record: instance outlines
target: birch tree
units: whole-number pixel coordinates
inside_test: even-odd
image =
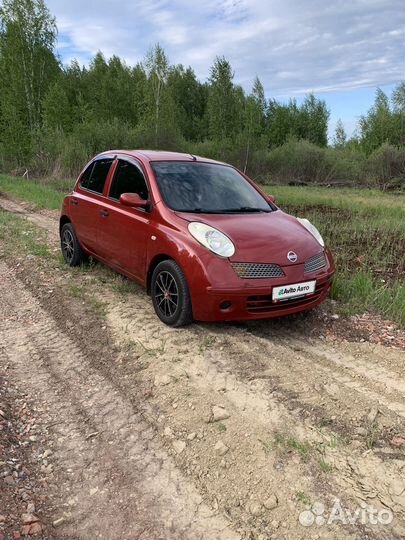
[[[335,148],[344,148],[346,144],[347,140],[347,136],[344,127],[344,125],[341,119],[338,119],[336,126],[334,135],[333,140],[333,144]]]
[[[169,72],[169,61],[162,47],[157,43],[153,48],[148,51],[145,61],[145,67],[153,98],[154,110],[154,120],[155,144],[157,147],[159,138],[160,117],[161,109],[162,95],[166,85]]]
[[[257,142],[263,133],[264,129],[265,114],[266,108],[266,103],[263,86],[258,77],[256,76],[251,94],[246,98],[245,113],[246,148],[244,167],[245,174],[248,166],[248,165],[251,146],[252,142]]]
[[[222,141],[235,135],[235,119],[236,111],[235,88],[233,82],[234,73],[229,62],[223,57],[217,57],[213,65],[210,70],[209,84],[208,109],[208,119],[210,135],[214,141]]]
[[[39,126],[41,117],[41,103],[49,83],[49,79],[57,72],[57,62],[53,52],[57,33],[55,21],[42,0],[4,0],[0,9],[0,68],[2,78],[7,77],[9,93],[7,91],[9,98],[21,100],[20,107],[26,115],[28,127],[31,131]]]

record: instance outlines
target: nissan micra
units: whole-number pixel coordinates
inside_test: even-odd
[[[267,195],[247,177],[232,166],[189,154],[140,150],[115,150],[99,154],[90,161],[79,176],[72,192],[64,198],[60,221],[61,248],[65,262],[71,266],[81,265],[90,256],[143,285],[150,295],[157,315],[166,324],[178,327],[196,320],[207,321],[242,320],[276,317],[314,308],[326,298],[335,269],[332,256],[317,229],[308,220],[292,217],[278,208],[272,196]]]

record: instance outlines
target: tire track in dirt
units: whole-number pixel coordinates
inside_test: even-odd
[[[108,298],[107,320],[120,342],[129,337],[143,341],[142,347],[149,350],[162,349],[160,342],[165,344],[159,360],[159,372],[183,381],[181,370],[186,373],[187,380],[193,383],[192,395],[201,408],[201,415],[212,404],[219,400],[230,411],[241,419],[240,425],[233,425],[235,439],[243,439],[243,429],[250,427],[250,434],[273,434],[279,430],[291,432],[316,445],[323,445],[322,456],[337,470],[329,477],[341,490],[341,496],[347,496],[358,503],[373,500],[393,510],[401,522],[404,515],[404,483],[397,480],[404,470],[403,463],[394,460],[388,462],[351,444],[345,447],[332,444],[333,434],[323,433],[319,426],[302,418],[300,406],[304,400],[303,394],[314,396],[324,408],[326,398],[330,398],[332,412],[339,417],[340,401],[347,398],[341,394],[331,396],[321,388],[317,390],[308,383],[308,379],[296,366],[297,356],[287,346],[277,347],[265,340],[259,347],[258,338],[246,335],[238,328],[236,337],[231,327],[227,327],[227,332],[219,330],[213,332],[206,326],[179,331],[162,327],[151,316],[145,315],[145,299],[142,294],[130,295],[130,300],[117,302],[117,298],[112,296]],[[263,470],[263,483],[269,485],[286,499],[291,498],[291,492],[278,482]],[[294,465],[295,477],[289,478],[289,487],[298,490],[304,483],[305,469],[297,461]],[[368,411],[375,394],[358,390],[352,402],[362,398],[360,409],[361,416]],[[215,487],[211,484],[204,487],[211,499],[217,491],[228,492],[228,479]],[[281,388],[287,388],[299,388],[299,394],[291,408]],[[181,402],[182,389],[174,384],[172,400]],[[201,348],[207,338],[217,342],[214,348],[202,352]],[[172,403],[162,403],[157,396],[156,401],[160,411],[168,409]],[[313,493],[317,493],[318,485],[305,482],[306,487]],[[248,482],[248,476],[241,465],[238,470],[239,475]],[[264,486],[255,485],[256,493],[265,496]],[[314,370],[313,384],[319,384],[318,371]],[[159,373],[152,368],[149,377],[158,377]],[[249,451],[240,447],[237,452],[249,455]],[[260,455],[260,450],[249,440],[255,452]],[[177,370],[169,364],[170,360],[177,366]],[[181,349],[181,362],[176,356]],[[272,388],[268,388],[268,380],[273,382]],[[393,423],[399,425],[394,414]],[[302,364],[307,364],[307,359],[301,359]],[[342,381],[337,376],[335,385]]]
[[[297,490],[305,491],[320,499],[325,493],[333,493],[354,503],[371,502],[393,509],[396,518],[392,527],[377,531],[379,538],[392,538],[403,531],[404,496],[403,463],[397,459],[386,460],[361,446],[363,441],[356,436],[345,446],[331,444],[336,429],[353,436],[352,424],[361,426],[370,409],[376,405],[385,413],[377,417],[383,428],[392,429],[401,425],[398,415],[403,410],[397,407],[401,389],[387,364],[381,361],[385,352],[370,353],[366,347],[353,364],[352,346],[344,344],[338,354],[329,343],[303,339],[301,334],[288,328],[288,324],[276,327],[269,323],[270,330],[264,338],[254,325],[196,325],[179,331],[165,327],[156,319],[145,293],[140,290],[138,294],[127,294],[124,298],[112,292],[108,293],[106,317],[117,343],[126,345],[131,354],[152,358],[141,373],[134,373],[139,379],[133,390],[140,384],[154,388],[152,398],[143,404],[144,410],[172,453],[174,440],[180,439],[185,442],[185,450],[173,457],[187,474],[192,476],[204,498],[229,515],[238,526],[255,534],[277,534],[277,538],[308,537],[297,523],[297,505],[291,503]],[[295,455],[286,458],[275,446],[267,445],[278,431],[290,432],[322,449],[322,457],[335,467],[333,473],[322,479]],[[218,434],[212,424],[201,427],[202,437],[188,442],[187,435],[207,417],[213,404],[225,405],[231,413],[223,434]],[[272,491],[278,492],[281,505],[269,514],[251,515],[251,504],[263,499]],[[222,460],[216,457],[212,447],[219,438],[229,445],[230,451]],[[341,538],[341,531],[320,531],[321,538]],[[333,420],[326,431],[319,425],[324,415]],[[287,521],[286,530],[276,532],[273,516],[276,522]],[[393,362],[393,371],[397,372],[402,360],[399,353]],[[278,476],[273,472],[281,461],[284,471]],[[160,382],[165,375],[167,379],[163,386]],[[126,369],[131,377],[131,364]],[[388,449],[381,448],[389,458]]]
[[[327,364],[332,365],[335,369],[342,368],[342,372],[350,371],[363,379],[369,379],[369,384],[373,383],[388,390],[403,395],[405,388],[402,379],[403,367],[405,354],[400,351],[377,345],[372,345],[368,343],[347,343],[335,346],[328,343],[324,344],[321,340],[309,339],[303,340],[302,333],[294,329],[280,330],[272,340],[281,345],[287,345],[295,351],[305,353],[321,360],[323,358]],[[253,333],[258,338],[268,339],[265,333]],[[340,346],[344,352],[338,351]]]
[[[64,534],[77,534],[84,538],[93,538],[100,535],[105,538],[137,538],[236,539],[240,536],[230,529],[227,520],[204,504],[192,484],[185,479],[156,440],[153,429],[135,412],[129,402],[113,388],[105,378],[90,367],[86,357],[72,340],[58,329],[53,321],[20,282],[16,281],[7,267],[0,262],[0,290],[3,320],[0,331],[2,361],[9,363],[16,376],[37,398],[50,414],[51,424],[56,421],[57,449],[53,455],[59,469],[64,469],[70,478],[61,485],[70,492],[66,517],[70,523],[61,529]]]
[[[341,346],[341,352],[332,344],[320,342],[313,344],[310,340],[304,341],[302,337],[297,335],[293,338],[289,336],[279,336],[276,341],[279,350],[290,352],[285,357],[286,365],[290,367],[291,378],[298,387],[300,379],[304,384],[312,381],[311,395],[315,397],[322,388],[321,380],[327,380],[326,393],[330,395],[333,401],[342,399],[343,395],[339,397],[339,389],[334,384],[338,384],[342,389],[346,387],[348,391],[344,398],[347,403],[355,414],[358,420],[367,413],[370,406],[376,406],[385,409],[386,416],[391,418],[393,427],[398,423],[398,416],[405,417],[405,406],[404,402],[405,384],[400,377],[391,374],[387,367],[380,366],[380,360],[368,346],[357,347],[356,358],[352,354],[353,345],[348,343]],[[386,350],[386,356],[399,357],[403,353]],[[265,338],[256,338],[262,339],[265,346],[269,344],[269,340]],[[301,396],[304,392],[305,385],[301,390]],[[319,391],[314,393],[313,389]]]

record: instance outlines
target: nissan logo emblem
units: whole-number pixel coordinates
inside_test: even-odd
[[[293,251],[289,251],[287,255],[288,260],[291,262],[296,262],[298,258],[297,254]]]

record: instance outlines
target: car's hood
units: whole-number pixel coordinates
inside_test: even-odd
[[[235,254],[230,260],[244,262],[251,262],[276,263],[282,265],[301,264],[312,256],[320,252],[322,248],[313,235],[298,222],[296,218],[278,210],[270,213],[238,214],[194,214],[182,213],[177,215],[188,221],[200,221],[218,229],[228,236],[233,242],[235,246]],[[293,264],[287,257],[288,251],[294,251],[297,255],[297,261]]]

